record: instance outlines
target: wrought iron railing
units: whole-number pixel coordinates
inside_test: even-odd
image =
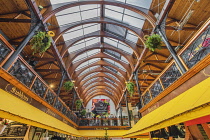
[[[57,95],[45,82],[30,66],[23,58],[19,56],[19,58],[13,64],[9,69],[8,72],[32,91],[41,98],[56,109],[61,113],[71,120],[77,124],[78,123],[78,119],[77,117],[69,108]]]
[[[197,38],[190,46],[181,53],[181,55],[180,55],[183,60],[189,69],[191,68],[200,61],[206,56],[210,53],[210,24],[207,29],[199,36]]]
[[[0,65],[1,67],[4,63],[4,61],[5,63],[14,51],[14,49],[8,42],[4,41],[4,37],[0,34]]]
[[[119,118],[84,118],[80,119],[79,127],[80,126],[128,126],[128,120],[127,118],[123,118],[121,122],[121,119]]]

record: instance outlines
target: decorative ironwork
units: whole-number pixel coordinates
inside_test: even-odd
[[[34,83],[32,87],[32,91],[36,93],[38,95],[43,98],[46,92],[47,88],[41,81],[37,78]]]
[[[0,64],[2,62],[11,51],[1,40],[0,43]]]
[[[174,64],[172,65],[171,66],[160,78],[161,81],[164,87],[165,88],[166,88],[176,81],[181,75],[181,74],[176,65]]]
[[[64,106],[63,105],[62,112],[65,116],[67,112],[67,108]]]
[[[159,96],[159,92],[160,94],[163,90],[159,80],[157,80],[150,89],[151,94],[152,98],[155,98],[158,94]]]
[[[59,99],[56,99],[56,101],[54,105],[54,107],[60,111],[62,111],[62,106],[63,106]]]
[[[55,97],[55,95],[49,90],[45,98],[45,99],[48,103],[52,105],[54,101]]]
[[[147,91],[143,96],[143,100],[144,104],[146,104],[151,101],[151,97],[149,91]]]
[[[181,57],[184,61],[188,67],[188,68],[192,68],[194,65],[200,61],[206,56],[210,53],[210,26],[209,26],[206,31],[205,31],[198,37],[196,41],[192,42],[194,43],[190,45],[181,55]]]
[[[28,87],[30,87],[30,84],[31,86],[33,80],[35,77],[35,76],[23,63],[19,60],[17,60],[13,65],[9,71],[9,73],[17,78],[17,79]]]

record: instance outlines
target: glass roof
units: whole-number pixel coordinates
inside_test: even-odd
[[[89,23],[87,24],[82,24],[67,31],[63,35],[64,43],[69,43],[69,42],[73,44],[68,50],[69,55],[78,54],[72,61],[72,65],[78,65],[75,70],[76,71],[80,70],[84,68],[82,72],[78,75],[75,76],[80,77],[86,74],[93,71],[101,66],[109,71],[116,73],[117,77],[105,71],[104,74],[113,78],[118,81],[124,76],[117,70],[110,66],[112,65],[120,69],[126,74],[127,72],[121,63],[125,64],[129,64],[128,60],[120,53],[103,47],[109,45],[113,47],[124,54],[132,56],[134,58],[136,58],[133,51],[128,44],[123,42],[124,41],[135,45],[138,41],[138,37],[134,33],[127,29],[113,24],[107,23]],[[64,27],[75,24],[78,24],[86,20],[96,20],[100,18],[107,18],[111,21],[121,23],[128,26],[134,27],[140,29],[143,27],[145,21],[144,17],[130,10],[116,6],[108,5],[88,4],[90,5],[82,5],[69,8],[59,12],[55,15],[57,19],[58,23],[60,27]],[[144,8],[147,12],[151,4],[152,0],[112,0],[115,1],[122,2],[126,4],[129,4],[143,8]],[[83,0],[50,0],[53,5],[69,2],[74,2],[81,1]],[[89,59],[90,57],[100,53],[102,53],[111,57],[115,59],[114,60],[107,58],[95,58]],[[103,78],[111,83],[104,82],[116,89],[117,83],[109,78],[105,77]],[[91,83],[95,80],[101,78],[97,77],[91,79],[86,82],[83,86],[89,87],[97,82]],[[84,77],[81,81],[84,81],[100,73],[98,72],[94,72]],[[98,65],[90,67],[89,66],[94,63],[100,62],[108,63],[109,66],[105,65]],[[105,90],[107,94],[114,95],[109,91],[113,91],[107,86]],[[93,93],[99,86],[90,89],[94,91],[88,92],[88,94]],[[94,46],[98,48],[89,49]],[[106,32],[106,35],[101,34]],[[121,40],[119,42],[118,38]],[[115,61],[121,62],[119,63]],[[104,10],[100,9],[103,8]]]

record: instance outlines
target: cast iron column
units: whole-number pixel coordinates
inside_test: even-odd
[[[141,106],[142,108],[143,104],[141,93],[140,86],[138,80],[139,82],[138,77],[138,70],[140,69],[137,69],[135,73],[134,71],[134,76],[136,83],[137,88],[139,95],[139,99],[138,109],[140,109],[140,107],[139,106]],[[140,119],[141,117],[141,115],[138,110],[138,115]],[[139,105],[139,104],[140,104],[141,105]]]
[[[63,69],[62,71],[62,77],[60,82],[59,85],[57,93],[57,94],[59,98],[60,91],[62,87],[63,83],[64,80],[66,76],[66,73]]]
[[[76,98],[76,94],[74,90],[73,89],[73,93],[71,94],[73,94],[73,98],[72,102],[71,111],[73,111],[74,103],[74,102]]]
[[[165,36],[161,30],[160,26],[157,26],[156,30],[160,36],[161,36],[169,51],[176,63],[182,72],[183,73],[187,72],[186,71],[185,67],[183,65],[177,55],[176,52],[172,47],[170,43]]]
[[[131,121],[130,114],[128,106],[127,93],[127,91],[126,90],[124,96],[125,98],[126,104],[128,115],[128,119],[129,125],[131,128]]]
[[[7,61],[4,65],[3,67],[6,71],[15,60],[21,52],[23,49],[27,44],[33,36],[37,30],[41,27],[42,24],[40,23],[38,23],[29,34],[28,34],[17,48],[16,50]]]
[[[122,113],[122,106],[120,102],[120,117],[121,119],[120,123],[121,121],[121,126],[123,126]]]

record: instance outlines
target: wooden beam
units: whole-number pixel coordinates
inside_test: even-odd
[[[0,22],[14,22],[27,23],[31,23],[31,19],[20,19],[6,18],[0,18]]]
[[[143,62],[148,63],[167,63],[169,62],[165,62],[165,60],[143,60]]]
[[[35,61],[56,61],[56,59],[54,58],[45,58],[43,57],[41,58],[36,57],[32,59]]]
[[[35,69],[36,72],[61,72],[61,70],[59,69]]]
[[[197,30],[196,27],[184,27],[180,30],[193,31]],[[178,28],[170,26],[165,26],[165,29],[168,30],[178,30]]]

